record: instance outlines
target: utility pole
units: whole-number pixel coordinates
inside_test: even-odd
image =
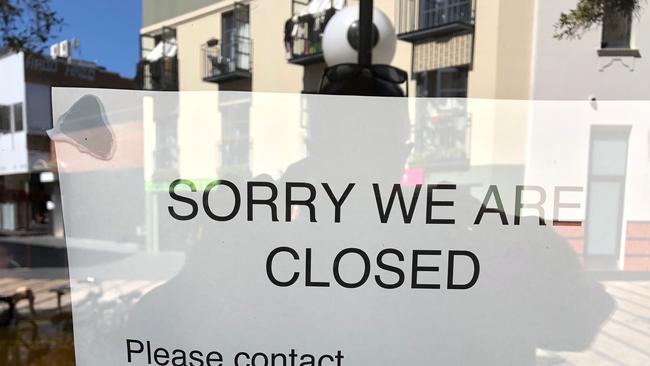
[[[357,48],[358,52],[358,63],[363,66],[370,66],[372,63],[372,50],[373,46],[372,42],[373,34],[373,0],[360,0],[359,13],[359,43]]]

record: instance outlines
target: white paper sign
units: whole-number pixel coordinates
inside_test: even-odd
[[[71,276],[76,356],[78,365],[227,365],[231,366],[384,365],[522,365],[546,362],[555,355],[583,362],[622,305],[600,282],[604,279],[625,285],[649,272],[628,233],[650,222],[650,154],[648,150],[650,102],[601,102],[597,108],[586,102],[545,102],[456,99],[416,99],[225,92],[153,92],[55,88],[53,94],[55,127],[50,133],[56,144]],[[627,347],[648,349],[647,331],[619,340]],[[647,324],[649,309],[634,309]],[[607,356],[619,357],[615,347]]]

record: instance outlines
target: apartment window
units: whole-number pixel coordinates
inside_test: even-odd
[[[23,131],[24,127],[23,118],[23,105],[22,103],[18,103],[13,105],[14,130],[14,132],[19,132]]]
[[[19,132],[23,130],[24,126],[23,122],[23,118],[22,103],[19,103],[11,105],[0,105],[0,133],[4,133]]]
[[[422,29],[434,27],[450,23],[462,21],[469,21],[471,12],[471,4],[470,0],[420,0],[420,28]]]
[[[222,43],[222,56],[229,59],[234,59],[236,54],[235,50],[236,44],[235,17],[233,12],[223,13],[221,23],[222,27],[221,31]]]
[[[178,90],[178,61],[177,56],[178,50],[178,46],[176,38],[176,29],[168,27],[163,27],[156,35],[146,34],[142,34],[140,41],[140,51],[142,58],[138,64],[137,69],[136,81],[141,88],[148,90]]]
[[[0,133],[10,133],[11,131],[11,107],[7,105],[0,105]]]
[[[465,67],[454,67],[436,70],[419,73],[417,77],[417,96],[424,97],[467,97],[467,85],[468,69]]]
[[[248,6],[236,2],[234,10],[223,14],[221,23],[222,49],[222,56],[229,61],[229,72],[235,71],[235,69],[250,70],[250,47],[249,10]]]
[[[632,18],[631,14],[626,14],[616,11],[611,11],[606,13],[603,20],[602,29],[601,48],[621,48],[625,49],[630,48],[631,28]]]

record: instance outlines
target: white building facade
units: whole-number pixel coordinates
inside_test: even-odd
[[[546,113],[532,113],[528,135],[528,153],[526,181],[545,181],[538,167],[553,166],[557,170],[555,176],[566,177],[565,182],[584,187],[585,206],[581,211],[583,226],[565,229],[565,233],[588,264],[598,268],[634,271],[649,271],[650,266],[650,201],[648,194],[650,183],[650,117],[642,104],[633,101],[647,101],[650,97],[650,63],[645,56],[650,50],[650,10],[644,5],[639,13],[629,16],[608,14],[602,24],[584,32],[580,38],[559,40],[553,37],[559,14],[573,8],[576,3],[559,0],[537,0],[535,6],[530,99],[542,100],[577,101],[585,106],[583,114],[576,115],[573,123],[561,123],[544,117]],[[560,151],[572,153],[558,155]]]

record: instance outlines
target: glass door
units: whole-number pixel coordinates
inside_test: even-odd
[[[221,53],[225,63],[227,64],[227,69],[223,72],[232,72],[235,68],[236,51],[235,26],[234,28],[235,21],[234,12],[227,12],[222,15],[221,28],[222,42],[221,49]]]
[[[628,126],[594,126],[591,132],[588,189],[585,236],[586,241],[585,258],[588,266],[593,268],[616,269],[620,253],[623,222],[623,212],[627,163],[629,131]]]

